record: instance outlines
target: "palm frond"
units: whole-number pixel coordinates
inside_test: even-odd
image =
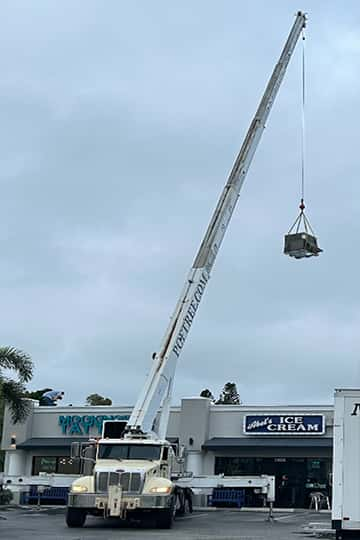
[[[14,423],[21,422],[26,419],[30,411],[30,402],[22,397],[25,390],[25,387],[23,383],[7,379],[3,379],[1,385],[1,390],[2,398],[9,407],[11,413],[12,419]]]
[[[13,347],[0,347],[0,367],[7,369],[11,369],[17,372],[19,376],[20,382],[28,382],[32,378],[33,372],[33,363],[30,356],[26,353],[20,350]]]

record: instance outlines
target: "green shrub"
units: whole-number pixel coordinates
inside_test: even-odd
[[[8,489],[3,489],[5,490],[0,490],[0,505],[5,505],[10,503],[13,497],[13,496],[12,492]]]

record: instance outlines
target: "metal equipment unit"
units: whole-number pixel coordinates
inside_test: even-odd
[[[304,213],[305,207],[304,201],[302,198],[299,208],[300,208],[300,213],[288,233],[285,237],[284,246],[284,254],[288,255],[297,259],[306,258],[313,256],[318,256],[323,250],[319,248],[316,237],[308,219]],[[300,228],[303,223],[304,230],[300,232]],[[295,228],[295,232],[291,232],[294,230]]]
[[[316,237],[306,232],[300,232],[298,233],[285,235],[284,249],[284,253],[288,255],[297,259],[314,256],[318,256],[323,250],[318,247]]]

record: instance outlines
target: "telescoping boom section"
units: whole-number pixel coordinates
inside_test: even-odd
[[[210,278],[211,272],[240,193],[245,178],[264,129],[267,119],[284,76],[290,59],[300,35],[306,23],[306,15],[299,11],[279,59],[274,69],[241,148],[219,200],[205,235],[186,280],[184,287],[169,324],[158,353],[154,357],[152,366],[143,389],[138,399],[128,423],[128,432],[134,434],[143,434],[152,432],[158,410],[162,407],[160,420],[155,430],[158,437],[163,439],[166,433],[171,395],[176,365],[182,351]]]

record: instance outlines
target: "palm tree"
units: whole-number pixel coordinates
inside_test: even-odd
[[[6,403],[9,406],[14,423],[23,421],[29,413],[30,407],[29,401],[23,399],[25,388],[25,383],[29,382],[33,375],[33,363],[29,355],[22,351],[12,347],[0,347],[0,418]],[[11,379],[4,374],[4,370],[9,370],[14,371],[17,375],[17,380]]]

